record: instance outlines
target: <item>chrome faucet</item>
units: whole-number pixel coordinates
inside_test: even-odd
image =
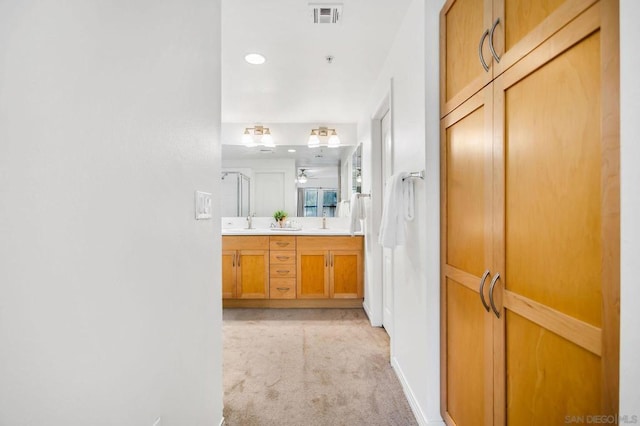
[[[251,229],[253,228],[252,223],[252,219],[254,215],[255,217],[255,213],[250,213],[247,217],[246,219],[248,223],[248,225],[247,229]]]
[[[326,226],[326,212],[327,211],[323,212],[322,219],[322,229],[327,229]]]

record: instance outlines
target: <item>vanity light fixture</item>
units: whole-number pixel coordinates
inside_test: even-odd
[[[242,139],[243,144],[248,147],[255,147],[259,145],[255,141],[254,136],[261,136],[260,142],[263,146],[271,148],[275,147],[275,144],[269,128],[257,125],[254,127],[245,128]]]
[[[308,142],[308,148],[315,148],[320,146],[320,136],[325,137],[329,137],[326,145],[330,148],[337,148],[341,146],[341,142],[339,138],[335,129],[330,129],[326,127],[320,127],[317,129],[312,129]]]

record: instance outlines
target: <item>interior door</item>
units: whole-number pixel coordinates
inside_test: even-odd
[[[487,301],[487,292],[493,273],[491,269],[493,244],[492,237],[492,174],[490,157],[492,152],[492,124],[491,89],[487,88],[475,95],[441,121],[441,153],[444,157],[441,162],[442,202],[441,223],[442,253],[441,311],[443,324],[441,344],[443,354],[441,371],[444,390],[442,400],[442,412],[447,424],[464,425],[493,425],[493,332],[494,320]]]
[[[595,412],[601,415],[614,415],[617,409],[618,344],[619,256],[618,139],[614,136],[617,127],[607,125],[617,109],[615,89],[605,86],[616,75],[605,71],[617,49],[608,43],[617,31],[611,27],[599,28],[618,16],[612,2],[601,2],[567,25],[561,34],[551,39],[543,52],[509,69],[494,82],[495,157],[497,206],[504,216],[496,219],[505,226],[496,229],[504,232],[498,236],[501,278],[498,285],[504,323],[502,345],[496,348],[496,356],[507,369],[502,381],[506,394],[495,408],[506,411],[506,424],[562,424],[568,416],[588,415]]]
[[[393,249],[383,248],[382,276],[383,290],[383,326],[389,335],[391,336],[393,332]],[[383,116],[380,123],[381,127],[383,181],[385,188],[393,172],[393,144],[391,132],[391,115],[388,109]]]

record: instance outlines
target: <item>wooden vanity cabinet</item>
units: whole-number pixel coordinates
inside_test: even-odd
[[[360,307],[363,296],[364,267],[363,236],[309,236],[265,235],[223,236],[222,265],[222,294],[225,307],[272,307],[285,308]]]
[[[269,236],[224,236],[222,251],[222,288],[223,298],[232,299],[269,299]]]
[[[344,236],[327,237],[299,236],[297,240],[297,298],[301,299],[344,298],[363,298],[363,238]]]

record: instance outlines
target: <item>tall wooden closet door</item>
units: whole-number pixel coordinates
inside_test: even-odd
[[[497,387],[503,380],[505,393],[496,401],[497,411],[506,409],[506,423],[536,425],[564,424],[568,416],[616,414],[618,380],[619,220],[617,109],[616,27],[617,8],[612,0],[593,6],[528,56],[508,70],[494,82],[494,162],[496,169],[495,203],[500,206],[495,224],[503,223],[496,237],[496,262],[501,275],[498,287],[505,290],[496,296],[504,323],[496,350],[496,359],[505,366],[496,382]]]
[[[490,163],[491,151],[491,92],[487,89],[478,93],[442,120],[441,129],[441,187],[442,278],[441,287],[442,341],[441,380],[443,400],[441,410],[448,424],[467,425],[492,424],[493,407],[492,390],[492,316],[484,308],[480,298],[479,288],[483,277],[487,285],[491,277],[484,274],[491,261],[491,219],[492,191]]]

